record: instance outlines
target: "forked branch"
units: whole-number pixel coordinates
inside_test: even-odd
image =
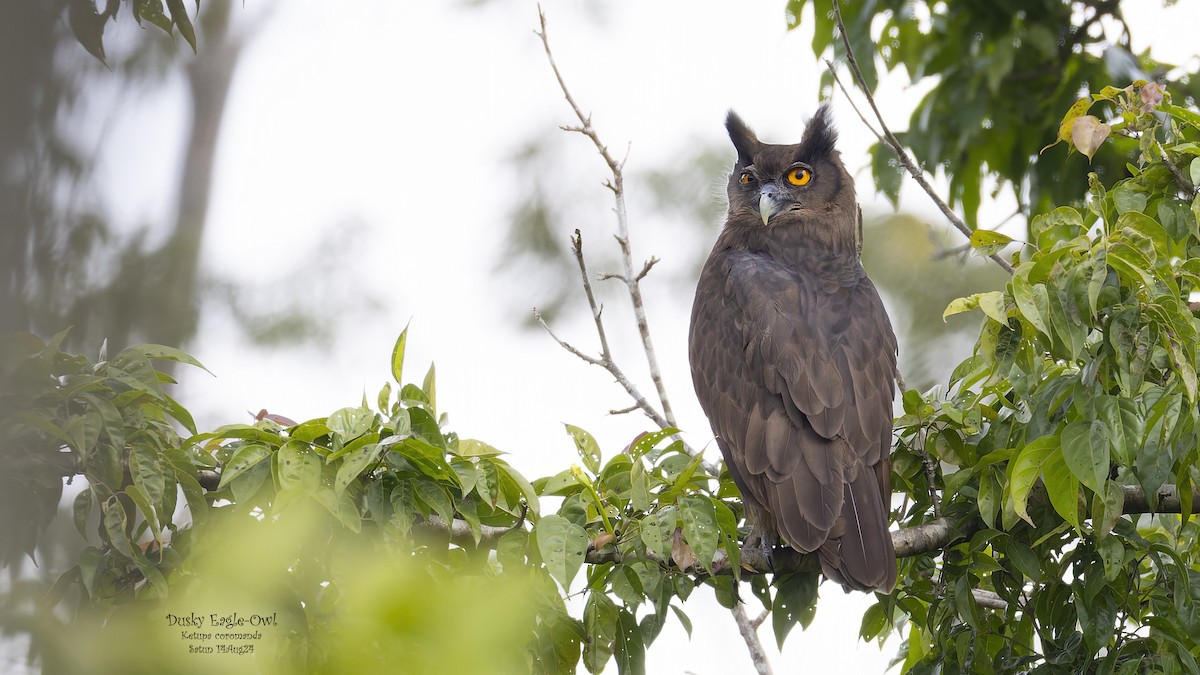
[[[619,278],[623,281],[631,300],[639,332],[647,359],[651,378],[656,388],[662,408],[662,417],[667,424],[660,423],[660,427],[677,426],[674,414],[667,396],[664,383],[651,336],[639,283],[656,261],[653,257],[639,273],[635,273],[630,239],[623,181],[623,170],[624,160],[617,162],[592,126],[590,115],[585,115],[571,94],[557,66],[548,41],[545,14],[538,5],[540,30],[535,32],[541,40],[548,60],[560,88],[580,124],[564,128],[581,134],[589,138],[609,168],[611,179],[605,184],[613,192],[615,204],[614,208],[617,218],[617,232],[615,236],[621,251],[623,274]]]

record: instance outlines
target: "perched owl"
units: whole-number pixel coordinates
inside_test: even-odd
[[[890,591],[897,579],[896,559],[888,527],[890,495],[889,456],[897,343],[882,301],[858,260],[858,214],[853,181],[841,162],[827,105],[819,108],[798,145],[763,144],[736,114],[730,113],[725,123],[738,156],[728,184],[728,218],[700,275],[691,320],[689,352],[694,385],[729,470],[742,493],[751,532],[748,542],[769,552],[780,538],[796,551],[818,553],[824,575],[849,589]]]

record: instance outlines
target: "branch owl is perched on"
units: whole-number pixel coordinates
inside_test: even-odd
[[[799,552],[818,552],[824,575],[849,589],[890,591],[897,579],[896,561],[888,526],[890,495],[889,457],[897,343],[882,301],[860,263],[857,246],[858,212],[853,181],[840,160],[828,106],[822,106],[810,121],[799,145],[763,144],[736,114],[730,113],[725,123],[738,156],[728,184],[728,218],[700,275],[692,314],[689,350],[694,386],[729,469],[742,494],[751,531],[748,542],[769,551],[780,539]]]

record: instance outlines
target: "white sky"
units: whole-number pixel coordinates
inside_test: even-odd
[[[590,429],[610,456],[650,424],[639,417],[605,415],[629,403],[604,371],[584,365],[540,333],[522,330],[496,286],[514,281],[491,273],[506,228],[505,217],[523,189],[504,162],[522,140],[574,121],[553,80],[536,35],[537,7],[527,0],[496,0],[475,8],[447,2],[293,0],[276,6],[243,57],[226,113],[202,264],[212,273],[251,284],[281,277],[338,224],[353,219],[366,224],[354,237],[355,269],[346,271],[387,302],[383,312],[332,317],[338,338],[332,348],[264,352],[247,345],[219,312],[207,314],[192,352],[218,376],[186,375],[177,393],[203,429],[248,419],[244,411],[264,408],[299,420],[321,416],[374,394],[387,378],[391,343],[411,317],[407,371],[414,380],[437,361],[439,408],[450,412],[452,428],[510,452],[509,461],[530,478],[562,470],[577,460],[563,421]],[[786,33],[782,0],[728,2],[615,0],[613,2],[546,2],[552,46],[573,93],[615,153],[630,146],[629,171],[662,164],[694,138],[722,141],[724,111],[734,107],[768,142],[794,142],[815,108],[822,65],[811,56],[811,28]],[[180,85],[160,95],[125,102],[104,167],[117,217],[131,223],[167,220],[182,144]],[[883,672],[899,643],[880,649],[857,640],[859,618],[871,599],[826,584],[813,627],[793,632],[780,656],[768,625],[760,631],[777,673],[837,668],[844,672]],[[647,672],[712,674],[750,671],[748,655],[730,615],[700,589],[685,606],[695,625],[691,642],[672,620],[648,653]],[[704,446],[712,436],[692,393],[684,346],[692,295],[655,287],[653,273],[646,284],[649,315],[672,401],[692,443]],[[1142,15],[1129,15],[1136,39],[1153,35],[1156,57],[1185,61],[1200,14],[1193,2],[1166,11],[1147,1]],[[872,192],[865,151],[872,139],[839,95],[834,99],[845,162],[858,179],[860,200],[868,210],[884,211],[887,203]],[[608,332],[623,366],[648,395],[652,390],[624,304],[610,299]],[[564,248],[570,230],[583,226],[593,249],[608,245],[614,222],[606,202],[591,200],[560,225]],[[573,168],[559,183],[601,194],[604,167],[586,139],[570,138]],[[630,183],[635,259],[657,255],[672,265],[672,246],[636,209],[639,184]],[[879,99],[894,128],[903,126],[917,95],[894,78],[884,83]],[[555,328],[580,347],[591,350],[596,341],[585,313]],[[905,192],[905,206],[940,222],[921,193]],[[258,1],[234,8],[238,24],[259,14]],[[1011,208],[984,209],[984,226],[1001,221]],[[138,30],[123,12],[114,33]],[[542,300],[531,287],[528,307]]]

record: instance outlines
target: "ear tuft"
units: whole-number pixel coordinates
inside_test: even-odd
[[[834,152],[837,139],[836,129],[832,125],[832,115],[829,103],[823,103],[809,122],[805,130],[801,143],[801,149],[800,153],[804,160],[810,163],[818,159],[827,157]]]
[[[753,163],[753,157],[760,144],[755,134],[736,113],[730,110],[727,115],[725,126],[738,155],[738,164],[744,167]]]

